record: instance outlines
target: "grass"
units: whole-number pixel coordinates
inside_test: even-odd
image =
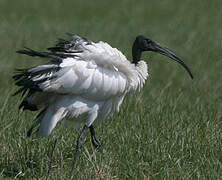
[[[14,68],[28,67],[45,61],[17,55],[15,51],[25,46],[41,50],[53,45],[57,37],[63,37],[66,32],[75,33],[95,41],[102,40],[121,50],[130,60],[132,43],[137,34],[144,34],[172,49],[185,59],[193,71],[195,79],[191,80],[186,73],[180,66],[164,57],[153,53],[145,53],[142,58],[148,61],[150,76],[143,90],[137,94],[128,95],[121,107],[121,111],[96,128],[96,132],[103,145],[103,153],[94,152],[90,142],[89,134],[81,155],[80,162],[73,179],[222,179],[222,173],[222,92],[222,55],[221,50],[222,44],[221,1],[217,0],[210,2],[206,0],[189,0],[181,2],[175,0],[157,1],[132,1],[128,0],[118,1],[58,1],[28,1],[22,0],[13,2],[0,0],[0,35],[1,39],[0,48],[0,95],[0,178],[5,179],[17,178],[24,179],[69,179],[71,170],[76,139],[78,133],[59,124],[49,138],[38,139],[26,137],[26,133],[31,125],[36,113],[26,112],[22,113],[17,110],[20,99],[19,97],[12,98],[11,95],[16,89],[11,78]],[[55,140],[57,139],[56,147],[53,152]]]

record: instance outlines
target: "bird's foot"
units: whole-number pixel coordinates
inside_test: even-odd
[[[91,139],[93,145],[95,149],[96,150],[100,152],[102,152],[102,147],[100,141],[95,137],[97,136],[92,136]]]
[[[101,145],[100,141],[96,138],[95,131],[93,125],[92,125],[88,128],[90,129],[91,137],[91,141],[94,147],[97,151],[102,152]]]

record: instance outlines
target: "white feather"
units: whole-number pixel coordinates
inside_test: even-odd
[[[34,81],[38,81],[47,77],[48,79],[38,85],[43,92],[37,93],[28,98],[29,104],[34,104],[38,107],[48,107],[41,122],[40,128],[38,133],[38,137],[48,136],[59,121],[66,117],[71,121],[76,122],[76,129],[82,122],[89,126],[97,119],[98,119],[97,123],[105,119],[110,114],[118,110],[127,92],[136,90],[142,88],[148,75],[146,62],[141,61],[136,65],[130,63],[122,53],[115,48],[112,48],[109,44],[102,42],[88,44],[80,41],[75,45],[83,51],[75,54],[74,58],[64,58],[59,65],[51,64],[43,65],[28,69],[32,73],[49,68],[59,68],[59,70],[31,78]]]

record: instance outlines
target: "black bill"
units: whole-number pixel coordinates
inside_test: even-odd
[[[192,79],[193,79],[193,77],[192,73],[190,69],[183,60],[179,57],[173,52],[167,48],[165,47],[163,47],[159,44],[154,42],[153,41],[152,46],[151,52],[152,51],[159,53],[168,57],[174,60],[182,65],[186,70],[189,74]]]

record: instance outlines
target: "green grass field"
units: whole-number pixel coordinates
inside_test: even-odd
[[[222,21],[221,0],[194,0],[179,1],[175,0],[155,1],[149,1],[145,0],[137,1],[124,0],[106,1],[97,0],[93,1],[61,1],[57,0],[51,1],[27,1],[23,0],[17,1],[0,0],[0,130],[0,179],[10,179],[14,178],[23,179],[69,179],[77,137],[79,133],[67,128],[62,125],[58,125],[49,138],[38,139],[26,137],[26,133],[33,121],[36,113],[26,112],[22,113],[17,110],[21,97],[10,97],[16,89],[11,78],[13,74],[14,68],[23,68],[46,62],[40,59],[19,55],[14,52],[26,46],[38,50],[42,50],[53,45],[58,37],[64,38],[66,32],[78,34],[94,41],[103,40],[122,51],[130,60],[132,43],[138,34],[144,34],[174,50],[188,63],[192,70],[195,77],[192,81],[181,66],[163,56],[152,53],[144,53],[143,58],[148,62],[150,75],[143,90],[139,93],[128,95],[121,107],[120,111],[96,128],[97,137],[102,141],[103,153],[93,151],[89,133],[73,179],[197,179],[222,179]],[[52,156],[53,145],[57,138],[57,143]]]

